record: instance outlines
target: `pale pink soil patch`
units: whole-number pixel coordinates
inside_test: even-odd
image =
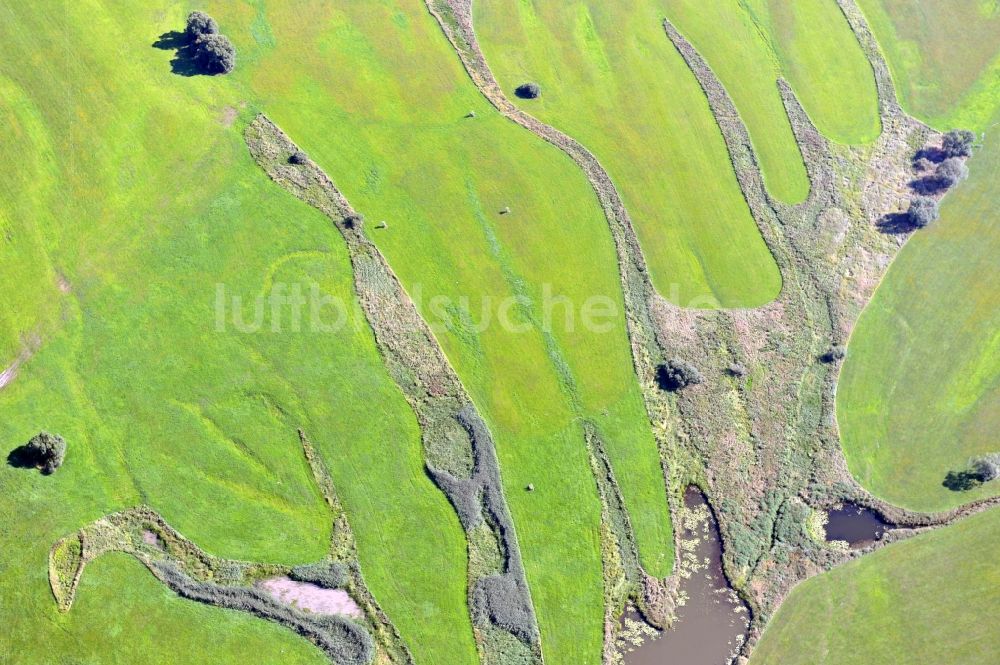
[[[12,365],[0,373],[0,390],[15,378],[20,362],[15,361]]]
[[[142,534],[143,541],[147,544],[158,547],[160,547],[160,543],[159,538],[155,533],[149,530],[144,530]]]
[[[260,583],[261,587],[281,602],[319,614],[336,614],[357,617],[362,616],[362,610],[355,602],[346,591],[339,589],[326,589],[313,584],[295,581],[285,577],[281,577],[266,580]]]

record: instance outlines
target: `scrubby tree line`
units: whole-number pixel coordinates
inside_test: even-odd
[[[976,136],[973,132],[966,130],[952,130],[945,135],[940,149],[932,153],[938,162],[926,156],[927,150],[920,150],[913,166],[921,173],[928,173],[915,184],[915,190],[922,192],[945,192],[969,176],[965,160],[971,155]],[[937,197],[923,193],[912,198],[906,215],[913,227],[922,228],[939,218],[939,201]]]

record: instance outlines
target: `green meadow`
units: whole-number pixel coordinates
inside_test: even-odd
[[[998,491],[986,485],[970,492],[952,492],[941,484],[948,472],[965,470],[972,456],[994,451],[1000,400],[1000,366],[998,362],[998,298],[989,279],[1000,244],[994,228],[997,219],[995,181],[1000,165],[1000,140],[991,128],[996,121],[1000,95],[992,74],[1000,43],[994,29],[1000,16],[984,2],[959,0],[946,6],[931,2],[905,3],[892,0],[862,0],[861,5],[887,57],[905,109],[942,130],[963,126],[985,133],[985,142],[970,162],[971,178],[946,197],[939,222],[910,239],[862,316],[853,335],[838,394],[838,417],[851,470],[868,488],[886,498],[914,508],[930,510],[951,507]]]
[[[799,203],[808,196],[810,186],[802,159],[775,82],[781,74],[780,64],[771,44],[754,20],[754,14],[740,0],[725,0],[709,3],[692,0],[666,0],[666,15],[682,34],[690,41],[706,60],[731,96],[747,127],[760,161],[766,184],[772,196],[787,203]]]
[[[505,92],[523,109],[577,139],[598,157],[613,179],[632,217],[655,286],[662,296],[685,307],[756,306],[772,300],[782,287],[779,272],[755,225],[733,172],[726,146],[700,86],[664,32],[662,21],[669,12],[656,0],[588,2],[528,3],[511,0],[477,0],[473,5],[477,33],[487,59]],[[791,163],[789,197],[801,196],[802,183],[795,184],[795,169],[801,169],[784,142],[768,158],[774,187],[774,169]],[[536,100],[514,100],[514,89],[526,80],[539,82],[543,94]],[[767,119],[756,127],[760,143],[774,129]],[[773,82],[761,95],[774,94]],[[746,44],[751,50],[759,45],[748,39]]]
[[[251,162],[241,138],[242,125],[259,109],[268,113],[323,165],[361,211],[389,228],[370,231],[430,322],[493,430],[549,662],[597,662],[603,630],[599,505],[582,435],[582,418],[597,426],[622,485],[646,570],[662,577],[672,570],[672,536],[659,457],[632,368],[612,239],[590,186],[567,157],[493,112],[472,85],[431,17],[417,1],[337,9],[321,3],[269,9],[243,4],[211,2],[207,8],[239,47],[239,68],[230,78],[184,77],[170,73],[172,51],[152,47],[160,34],[182,26],[187,7],[5,8],[4,113],[17,141],[5,144],[5,186],[22,194],[2,212],[11,260],[2,262],[3,276],[26,285],[13,293],[0,329],[5,362],[30,345],[34,353],[0,395],[5,417],[0,429],[12,448],[43,428],[61,432],[71,444],[67,465],[50,479],[6,466],[0,473],[38,493],[9,492],[4,543],[27,540],[28,514],[51,501],[84,495],[29,539],[41,553],[58,537],[108,511],[145,501],[204,549],[220,556],[292,563],[317,559],[325,553],[331,524],[299,450],[294,428],[302,426],[325,457],[354,526],[365,578],[420,662],[475,662],[466,602],[465,546],[456,516],[422,470],[418,426],[379,362],[369,331],[352,299],[347,253],[330,222],[269,182]],[[254,323],[254,300],[283,284],[300,284],[347,301],[346,326],[335,334],[316,334],[266,310],[254,332],[241,332],[239,323]],[[28,623],[55,614],[54,604],[40,583],[26,605],[0,604],[10,630],[29,633]],[[44,579],[43,558],[4,547],[5,584]],[[23,66],[28,37],[57,55],[45,68]],[[82,56],[61,46],[87,43]],[[241,298],[239,320],[233,321],[233,297]]]
[[[181,599],[157,580],[139,563],[128,555],[114,553],[91,563],[80,585],[72,612],[42,622],[30,631],[7,632],[0,648],[0,661],[7,663],[70,663],[82,665],[131,665],[138,663],[153,665],[173,665],[181,663],[279,663],[291,665],[325,665],[329,662],[318,649],[283,627],[262,621],[244,613],[210,607]],[[4,603],[9,603],[5,587]]]
[[[819,130],[831,140],[848,144],[871,143],[881,131],[874,77],[869,63],[846,19],[835,0],[746,0],[745,4],[762,34],[766,35],[780,63],[782,72],[794,89],[803,106]]]
[[[854,332],[840,382],[837,409],[845,452],[852,472],[866,488],[895,503],[919,510],[938,510],[997,493],[1000,489],[987,485],[965,492],[949,490],[942,484],[948,472],[967,470],[971,457],[997,451],[996,433],[1000,425],[1000,302],[993,276],[999,247],[996,180],[1000,172],[1000,134],[987,129],[985,142],[969,162],[971,176],[944,199],[940,221],[914,235],[894,262]]]
[[[630,510],[643,564],[650,573],[665,577],[672,569],[672,535],[659,456],[632,367],[613,243],[607,224],[585,177],[565,155],[499,115],[476,90],[432,17],[419,0],[334,6],[318,2],[271,8],[256,17],[226,5],[211,10],[224,25],[268,25],[265,39],[251,29],[232,29],[240,51],[249,54],[254,66],[236,72],[269,115],[329,173],[356,208],[366,215],[369,232],[433,329],[495,435],[505,489],[516,526],[548,663],[587,663],[599,660],[603,629],[602,574],[599,540],[600,507],[584,441],[582,419],[593,422],[601,434]]]
[[[1000,568],[996,564],[995,552],[1000,545],[1000,510],[993,509],[947,527],[877,551],[807,581],[794,589],[765,631],[751,659],[750,665],[893,665],[904,662],[957,663],[964,665],[988,665],[996,662],[996,623],[990,619],[1000,613]]]
[[[17,376],[0,391],[0,436],[9,451],[43,428],[63,434],[70,444],[66,464],[52,477],[5,465],[0,470],[0,599],[6,645],[31,662],[50,662],[52,652],[87,663],[113,648],[100,662],[168,662],[184,644],[214,662],[316,662],[321,652],[290,633],[253,618],[175,600],[146,574],[115,556],[87,571],[75,609],[59,615],[47,584],[46,551],[56,539],[113,510],[147,502],[199,546],[218,556],[293,564],[317,560],[327,553],[332,521],[302,455],[295,428],[303,427],[327,460],[355,529],[361,563],[370,587],[421,662],[477,662],[466,602],[466,546],[455,513],[423,472],[419,433],[413,414],[381,365],[370,331],[355,303],[347,249],[329,220],[273,185],[251,160],[242,139],[242,125],[253,113],[253,102],[237,80],[171,74],[172,51],[152,47],[160,34],[181,26],[189,6],[6,4],[0,11],[0,115],[7,130],[1,165],[3,367],[27,348]],[[254,326],[254,298],[269,294],[276,284],[290,284],[347,302],[344,325],[335,333],[320,333],[266,307],[260,326]],[[252,627],[258,636],[237,648],[229,637],[206,647],[207,634],[246,635]],[[178,643],[146,656],[155,634],[176,636]],[[241,332],[232,317],[233,296],[241,298],[242,321],[257,331]],[[220,318],[219,287],[228,306]]]
[[[1000,92],[1000,4],[983,0],[951,0],[947,3],[905,0],[858,0],[888,59],[903,105],[912,113],[942,130],[958,127],[983,128],[993,118]]]

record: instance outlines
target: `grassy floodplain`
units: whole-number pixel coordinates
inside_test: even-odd
[[[316,662],[321,652],[290,633],[248,617],[165,599],[171,595],[117,556],[87,572],[75,610],[59,616],[47,584],[46,551],[56,539],[108,512],[145,501],[200,546],[218,556],[290,563],[313,561],[326,554],[331,521],[302,455],[294,428],[304,427],[331,467],[354,527],[368,583],[421,662],[477,662],[466,606],[465,540],[453,511],[423,472],[419,433],[412,413],[384,370],[363,317],[353,302],[351,273],[344,243],[325,217],[275,187],[251,160],[242,139],[242,125],[252,112],[252,102],[236,78],[183,77],[171,74],[171,52],[151,47],[160,34],[182,26],[188,5],[21,3],[0,7],[0,115],[6,128],[0,171],[3,367],[28,347],[34,352],[0,394],[0,437],[9,451],[43,428],[62,433],[70,444],[66,464],[51,478],[4,464],[0,471],[0,616],[5,626],[4,648],[23,662],[52,662],[56,657],[90,662],[110,650],[103,662],[159,662],[174,653],[172,645],[151,646],[150,617],[157,617],[156,632],[217,662]],[[306,319],[297,334],[291,321],[266,315],[259,332],[240,333],[227,314],[219,331],[216,285],[243,299],[243,320],[253,322],[253,298],[280,283],[299,284],[345,301],[347,324],[336,334],[313,334]],[[204,646],[209,634],[247,635],[250,623],[259,637]]]
[[[840,143],[859,144],[872,142],[880,133],[877,95],[872,70],[846,19],[835,0],[746,0],[745,4],[763,34],[767,35],[778,58],[783,73],[795,90],[802,104],[819,130],[829,138]]]
[[[981,0],[951,0],[947,3],[903,0],[858,0],[886,55],[904,107],[932,125],[944,130],[954,127],[984,127],[994,114],[1000,93],[1000,4]]]
[[[667,0],[665,7],[667,16],[684,36],[698,49],[730,94],[748,129],[760,161],[766,184],[772,196],[787,203],[799,203],[808,196],[810,184],[776,84],[780,71],[780,64],[769,40],[764,36],[745,3],[735,0],[708,3],[695,0]]]
[[[995,268],[999,247],[996,179],[1000,173],[1000,134],[989,129],[983,148],[969,161],[971,176],[945,199],[940,221],[913,236],[895,261],[852,336],[838,394],[838,414],[845,451],[851,470],[863,485],[886,499],[915,509],[933,510],[951,507],[1000,490],[987,484],[970,492],[954,492],[941,485],[948,472],[966,470],[971,456],[996,451],[1000,420],[1000,298],[996,287]]]
[[[246,16],[243,7],[225,5],[214,11],[224,23],[266,25],[268,31],[232,30],[242,52],[250,53],[254,64],[241,73],[269,115],[327,171],[367,220],[370,233],[430,324],[495,434],[502,473],[539,621],[546,660],[552,663],[598,663],[603,630],[601,562],[599,544],[600,507],[585,448],[581,418],[592,420],[602,434],[633,520],[643,564],[653,575],[668,575],[672,566],[672,536],[659,457],[632,368],[613,244],[607,224],[585,177],[565,155],[499,115],[475,89],[436,23],[419,0],[385,3],[299,3],[295,7],[271,6],[259,16]],[[582,316],[597,302],[615,311],[588,327]]]
[[[543,90],[540,99],[518,102],[523,109],[576,138],[596,154],[614,180],[633,219],[656,288],[667,299],[684,306],[755,306],[772,300],[780,290],[780,275],[757,229],[737,183],[722,136],[696,80],[661,28],[666,8],[656,0],[590,2],[528,3],[509,0],[478,0],[473,4],[477,33],[490,66],[509,96],[522,81],[536,80]]]
[[[995,509],[902,543],[895,544],[812,579],[797,587],[779,610],[752,656],[750,665],[892,665],[913,660],[930,663],[959,663],[963,665],[988,665],[996,662],[995,623],[990,618],[1000,613],[1000,568],[996,564],[995,552],[1000,545],[1000,510]]]

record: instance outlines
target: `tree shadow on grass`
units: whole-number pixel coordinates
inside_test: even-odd
[[[962,492],[971,490],[982,484],[982,480],[981,475],[973,471],[966,470],[964,471],[949,471],[942,483],[943,486],[952,491],[957,492]]]
[[[161,50],[175,50],[175,57],[171,61],[171,68],[173,73],[182,76],[212,75],[205,70],[198,61],[194,47],[185,32],[171,31],[162,34],[151,46]]]
[[[33,469],[38,467],[38,462],[37,455],[30,449],[28,445],[21,445],[10,451],[7,457],[7,464],[12,467],[26,469]]]

